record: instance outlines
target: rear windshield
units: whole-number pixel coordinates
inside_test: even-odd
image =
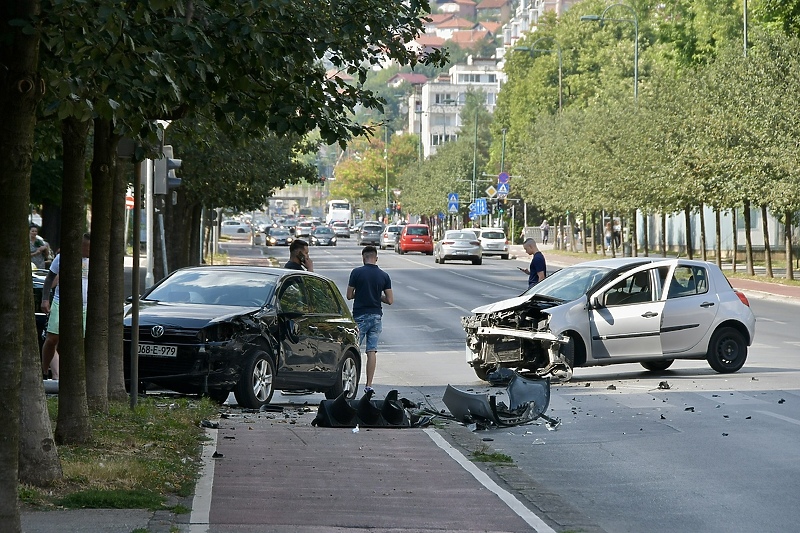
[[[408,227],[406,233],[409,235],[423,236],[427,236],[429,234],[428,231],[428,227],[426,226],[424,227]]]
[[[484,231],[480,234],[482,238],[491,239],[505,239],[505,235],[503,232],[499,231]]]

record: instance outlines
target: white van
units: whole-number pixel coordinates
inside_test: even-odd
[[[483,251],[482,256],[499,256],[503,259],[509,259],[508,241],[502,228],[498,228],[485,227],[479,229],[479,238]]]

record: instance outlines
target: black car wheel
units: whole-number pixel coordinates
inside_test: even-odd
[[[473,368],[477,377],[485,382],[487,380],[488,374],[497,370],[497,367],[487,368],[480,366],[474,366]]]
[[[666,360],[662,361],[654,361],[642,362],[641,365],[646,369],[650,371],[663,371],[670,367],[673,364],[674,360]]]
[[[333,387],[325,392],[326,399],[334,399],[340,396],[346,390],[346,399],[354,399],[357,393],[360,370],[357,362],[352,353],[348,352],[345,356],[339,368],[336,382]]]
[[[747,346],[743,335],[736,329],[729,327],[722,327],[715,332],[711,338],[707,353],[707,360],[712,369],[720,373],[732,373],[738,371],[744,364],[747,357]]]
[[[472,262],[473,265],[481,265],[482,263],[482,258],[476,258],[478,259],[473,259]]]
[[[243,407],[257,409],[270,402],[274,391],[273,386],[273,381],[275,374],[275,365],[270,355],[261,350],[255,350],[243,366],[239,380],[235,388],[234,393],[238,404]]]

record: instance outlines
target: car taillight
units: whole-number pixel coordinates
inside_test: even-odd
[[[450,245],[454,244],[454,241],[442,241],[441,245]]]
[[[509,244],[509,240],[507,238],[505,241],[506,246],[507,245]]]
[[[470,244],[473,245],[479,245],[481,244],[480,241],[470,241]]]
[[[735,290],[734,291],[742,303],[747,306],[750,307],[749,301],[748,300],[746,296],[741,291]]]

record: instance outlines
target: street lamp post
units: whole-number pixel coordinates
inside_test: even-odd
[[[589,15],[581,16],[580,20],[585,22],[589,21],[598,22],[603,25],[605,21],[626,22],[633,23],[635,32],[634,49],[634,103],[638,104],[638,49],[639,51],[638,40],[639,33],[638,18],[636,12],[631,6],[623,3],[618,3],[607,6],[601,15]],[[631,14],[633,18],[606,18],[606,13],[611,9],[618,6],[627,9]]]
[[[389,178],[388,180],[389,172],[388,147],[389,135],[389,126],[388,121],[385,125],[385,142],[384,149],[385,171],[385,216],[388,223],[389,217]]]
[[[558,89],[559,93],[558,108],[559,112],[561,112],[563,107],[563,78],[562,74],[563,68],[562,49],[558,41],[551,37],[542,37],[532,43],[531,47],[522,46],[514,48],[517,51],[528,52],[531,56],[536,52],[546,52],[551,53],[556,52],[558,60]],[[555,49],[549,49],[535,48],[538,42],[550,39],[555,47]]]

